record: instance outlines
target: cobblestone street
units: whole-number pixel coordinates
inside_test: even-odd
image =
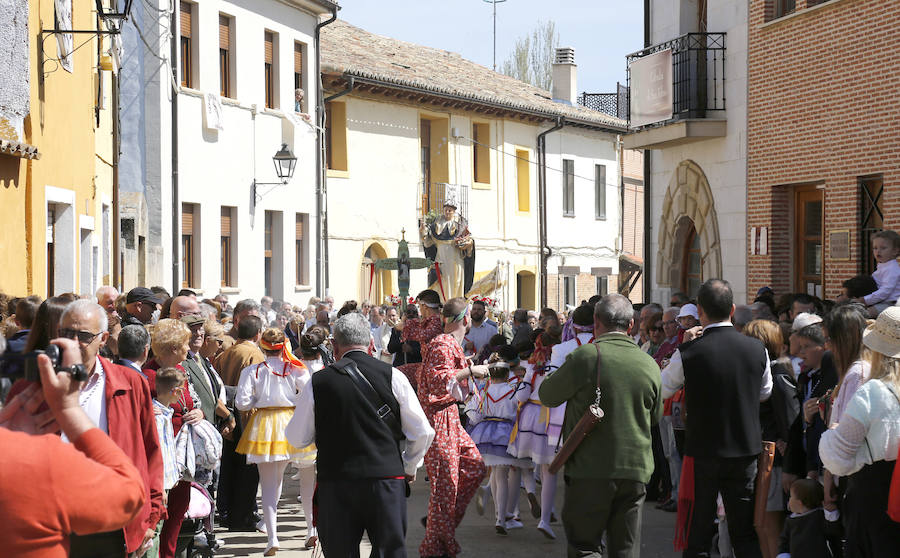
[[[473,503],[456,534],[463,548],[463,556],[470,558],[493,557],[512,552],[519,558],[554,556],[565,556],[565,539],[561,522],[552,526],[557,535],[557,540],[547,540],[536,528],[537,520],[531,518],[523,492],[521,498],[523,529],[512,530],[507,538],[495,535],[490,518],[492,506],[486,505],[485,516],[478,516]],[[306,525],[301,505],[297,502],[298,484],[287,475],[279,509],[279,532],[280,550],[276,556],[284,558],[312,557],[312,552],[302,549],[306,536]],[[672,537],[674,530],[675,514],[656,510],[652,502],[645,505],[641,558],[673,558],[679,555],[672,550]],[[418,546],[425,532],[419,520],[425,515],[428,497],[428,484],[423,480],[424,468],[418,480],[414,483],[408,509],[409,525],[407,540],[407,553],[412,558],[418,556]],[[260,533],[225,533],[217,535],[226,541],[226,545],[218,555],[225,558],[261,555],[266,546],[266,536]],[[557,493],[557,511],[562,507],[563,487]],[[369,546],[364,540],[360,554],[364,557],[368,555]]]

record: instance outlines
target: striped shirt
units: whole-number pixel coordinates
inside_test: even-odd
[[[168,491],[180,480],[181,476],[178,471],[175,461],[175,453],[174,430],[172,420],[174,409],[166,406],[154,399],[153,402],[155,409],[160,412],[155,413],[156,424],[163,464],[164,475],[163,480],[163,489]]]

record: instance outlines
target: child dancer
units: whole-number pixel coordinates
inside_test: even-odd
[[[518,467],[522,465],[521,460],[514,459],[508,452],[508,443],[517,411],[518,403],[515,398],[516,386],[508,383],[510,368],[508,363],[500,361],[490,365],[490,379],[480,397],[480,402],[477,409],[469,413],[472,423],[471,437],[479,450],[486,465],[491,467],[491,485],[496,514],[495,531],[500,535],[507,535],[507,514],[511,492],[518,490],[519,480],[517,474],[515,479],[509,478],[510,467]]]

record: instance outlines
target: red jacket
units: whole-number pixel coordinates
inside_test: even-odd
[[[127,550],[130,554],[139,548],[147,529],[156,527],[160,519],[164,518],[164,508],[162,500],[163,465],[149,387],[146,379],[137,372],[124,366],[116,365],[102,357],[98,357],[106,375],[105,391],[109,436],[130,459],[139,472],[144,483],[146,500],[142,509],[124,529]]]

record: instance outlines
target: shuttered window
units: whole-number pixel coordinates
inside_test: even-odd
[[[181,84],[184,87],[193,87],[193,83],[194,61],[192,43],[193,13],[193,3],[181,1],[180,6],[180,28]]]
[[[231,38],[231,19],[227,16],[219,14],[219,59],[220,81],[220,95],[224,97],[232,97],[231,84],[231,50],[230,46]]]
[[[182,287],[190,287],[196,284],[194,260],[195,249],[194,220],[195,208],[194,204],[182,204],[181,226],[182,270],[182,278],[181,276]]]
[[[304,47],[303,43],[295,42],[294,45],[294,88],[296,94],[296,90],[304,90],[304,85],[305,81],[303,75],[303,55]],[[295,112],[305,112],[305,98],[297,102],[295,95]]]
[[[265,82],[265,106],[268,108],[274,108],[274,43],[273,33],[266,31],[264,35],[264,60]]]
[[[563,216],[574,216],[575,209],[574,198],[574,161],[563,159],[563,194],[562,198],[563,206]]]
[[[308,214],[296,213],[295,249],[296,285],[309,285],[308,244],[306,241],[304,233],[307,225],[308,218]]]

